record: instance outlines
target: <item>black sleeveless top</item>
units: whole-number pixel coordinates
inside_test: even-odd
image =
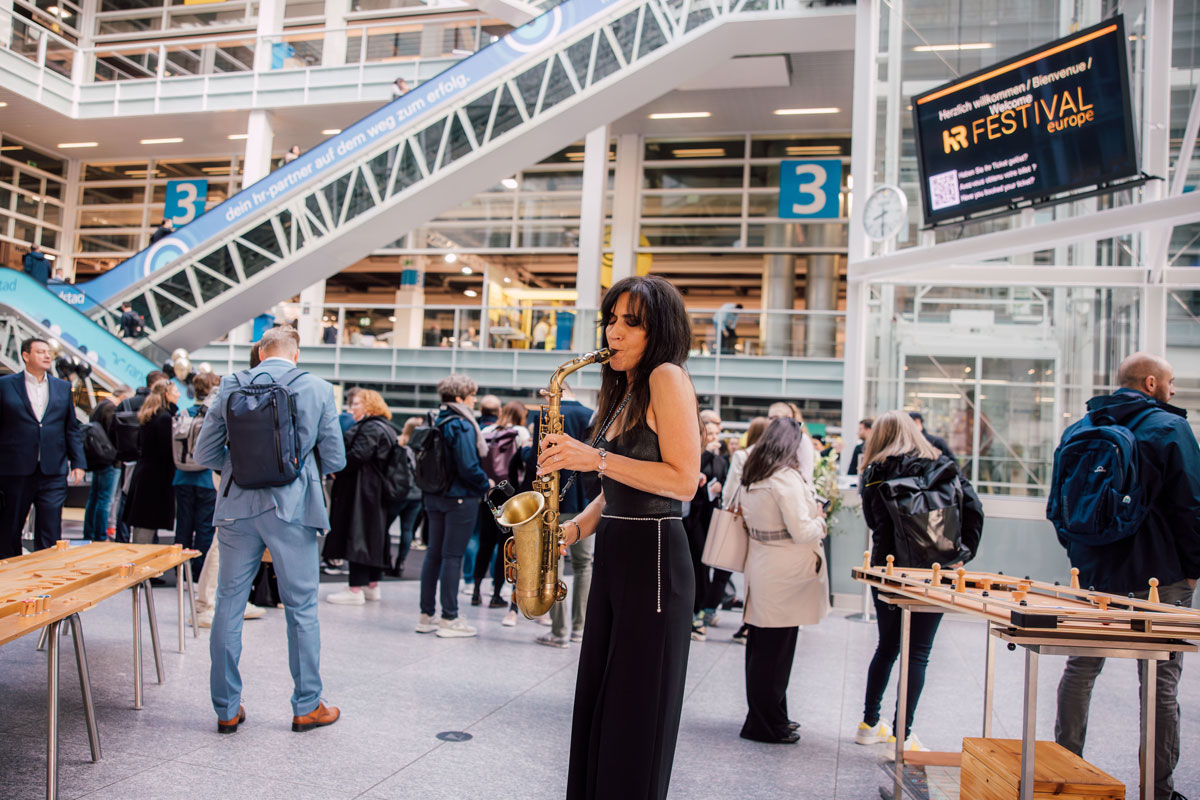
[[[602,482],[605,499],[605,516],[650,517],[682,517],[682,502],[677,500],[636,489],[604,476]],[[658,436],[643,419],[610,442],[606,437],[601,437],[600,443],[608,452],[641,461],[662,462]]]

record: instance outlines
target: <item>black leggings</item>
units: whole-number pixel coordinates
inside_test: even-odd
[[[479,515],[479,546],[475,557],[473,577],[475,586],[480,587],[494,561],[496,567],[493,573],[493,596],[499,597],[504,582],[502,552],[503,546],[511,534],[499,527],[487,506],[481,504]]]
[[[863,719],[867,725],[874,726],[879,722],[881,705],[893,666],[900,653],[901,611],[897,607],[880,600],[877,591],[872,589],[879,633],[879,641],[868,670]],[[916,612],[911,615],[905,740],[911,731],[915,710],[924,685],[926,669],[935,636],[943,616],[939,613]]]

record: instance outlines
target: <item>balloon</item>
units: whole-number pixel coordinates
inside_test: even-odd
[[[88,363],[94,365],[98,363],[99,357],[98,353],[94,351],[86,351],[85,354],[85,358]]]
[[[93,372],[91,364],[84,360],[75,367],[75,374],[82,380],[86,380]]]
[[[171,354],[172,361],[178,361],[182,359],[184,360],[188,359],[189,354],[187,350],[183,348],[176,348]]]
[[[48,344],[50,348],[51,355],[57,357],[61,352],[62,347],[60,342],[54,338],[48,339]]]
[[[213,368],[209,362],[201,362],[197,367],[197,372],[201,374],[210,374],[213,372]]]
[[[173,367],[173,372],[177,379],[181,380],[185,380],[191,371],[191,362],[186,358],[180,358],[175,360]]]
[[[55,370],[61,378],[69,380],[70,376],[74,371],[75,368],[70,359],[64,356],[59,356],[55,361]]]
[[[52,324],[49,328],[51,334],[56,337],[61,336],[62,330],[60,326],[56,324]]]

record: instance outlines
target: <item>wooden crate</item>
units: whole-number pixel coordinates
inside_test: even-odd
[[[1054,742],[1038,740],[1035,751],[1034,796],[1037,800],[1122,800],[1126,797],[1124,784]],[[1021,772],[1021,740],[972,738],[963,738],[960,798],[964,800],[1018,800]]]

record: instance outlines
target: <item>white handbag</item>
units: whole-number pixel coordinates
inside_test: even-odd
[[[707,566],[732,572],[744,572],[747,555],[749,536],[738,500],[741,490],[740,486],[732,498],[729,509],[721,508],[714,510],[701,560]]]

